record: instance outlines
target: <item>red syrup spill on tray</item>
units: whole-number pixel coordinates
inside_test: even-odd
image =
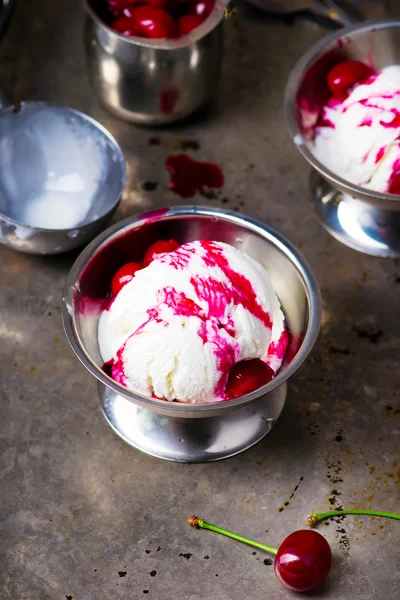
[[[198,161],[185,154],[179,154],[167,157],[165,165],[170,175],[169,188],[176,194],[184,198],[188,198],[194,196],[197,191],[203,188],[222,188],[224,184],[224,176],[222,170],[217,164]]]

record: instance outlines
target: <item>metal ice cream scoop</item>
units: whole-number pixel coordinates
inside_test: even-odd
[[[40,254],[55,254],[70,250],[86,243],[103,230],[118,206],[126,179],[125,164],[122,152],[114,138],[97,122],[88,116],[75,110],[42,102],[21,102],[20,105],[0,105],[0,243],[7,245],[24,252]]]
[[[253,4],[267,12],[283,15],[292,15],[302,12],[308,12],[314,15],[327,18],[341,26],[372,18],[382,18],[387,17],[387,12],[383,3],[377,0],[335,0],[248,0]]]

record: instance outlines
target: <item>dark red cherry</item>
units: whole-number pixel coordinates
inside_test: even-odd
[[[168,7],[168,0],[146,0],[146,4],[153,7],[158,8],[165,9],[168,13],[167,5]]]
[[[159,240],[152,244],[148,249],[145,254],[143,262],[144,267],[148,266],[148,265],[162,254],[174,251],[180,246],[177,241],[172,239],[170,240]]]
[[[124,265],[116,272],[112,280],[111,285],[111,290],[113,295],[116,296],[123,287],[132,280],[134,276],[137,271],[143,268],[141,264],[133,262]]]
[[[178,28],[179,36],[187,35],[193,30],[199,26],[205,20],[198,16],[188,14],[180,17],[178,21]]]
[[[135,23],[131,18],[123,16],[119,18],[114,21],[111,26],[114,30],[123,35],[129,36],[133,36],[138,35],[137,28]]]
[[[125,17],[130,15],[126,15],[125,11],[133,8],[137,4],[139,3],[138,0],[107,0],[109,10],[113,15],[118,16],[123,16],[125,13]]]
[[[374,74],[373,69],[367,65],[361,62],[352,60],[348,60],[338,64],[329,71],[327,78],[327,83],[330,90],[335,97],[341,100],[345,99],[353,86],[364,81]]]
[[[251,360],[240,361],[233,366],[230,371],[225,392],[227,400],[239,397],[255,390],[272,380],[275,374],[273,370],[260,359],[249,359]]]
[[[389,180],[389,182],[388,193],[398,195],[400,195],[400,169],[398,168],[393,171],[393,172]]]
[[[274,563],[274,567],[276,575],[283,584],[292,590],[298,592],[302,592],[310,590],[316,587],[322,583],[328,575],[331,569],[332,557],[331,549],[327,541],[322,535],[315,531],[311,530],[298,530],[289,535],[281,544],[276,555]]]
[[[191,4],[189,12],[191,15],[195,15],[204,19],[208,17],[212,10],[214,6],[213,0],[198,0],[192,4]]]
[[[171,16],[163,9],[152,6],[138,6],[132,10],[132,20],[135,24],[139,36],[155,39],[164,39],[174,37],[176,30],[175,22]]]

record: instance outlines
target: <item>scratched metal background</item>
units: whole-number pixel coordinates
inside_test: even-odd
[[[221,463],[205,465],[167,464],[134,451],[115,436],[100,414],[94,380],[75,359],[63,335],[59,307],[62,284],[76,255],[48,258],[26,256],[0,246],[0,383],[0,600],[108,600],[148,598],[154,600],[287,600],[293,596],[279,585],[266,555],[208,532],[194,531],[184,521],[193,513],[269,544],[278,544],[292,530],[303,527],[310,512],[340,506],[397,510],[400,502],[400,375],[398,366],[400,329],[400,262],[366,257],[337,243],[323,231],[313,214],[308,191],[308,168],[287,137],[282,111],[282,95],[288,74],[299,55],[327,31],[305,18],[290,22],[272,18],[248,8],[228,20],[223,78],[213,106],[190,123],[163,130],[142,129],[123,123],[102,110],[88,83],[82,46],[82,11],[80,1],[21,0],[0,52],[0,81],[12,99],[43,99],[81,109],[96,118],[114,134],[124,150],[129,166],[129,185],[117,218],[153,207],[180,202],[168,189],[163,160],[186,140],[197,141],[199,148],[191,151],[197,158],[223,163],[226,180],[224,191],[213,201],[196,196],[195,201],[236,208],[264,220],[281,231],[302,249],[318,275],[324,300],[323,332],[309,360],[291,381],[289,399],[282,418],[271,434],[250,451]],[[400,523],[352,517],[320,526],[335,551],[333,575],[320,591],[304,597],[344,600],[398,600],[400,587],[399,554]]]

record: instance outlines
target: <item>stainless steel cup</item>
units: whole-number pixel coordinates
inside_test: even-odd
[[[306,261],[288,240],[264,224],[233,212],[201,207],[184,207],[157,210],[131,218],[112,227],[98,237],[83,252],[73,266],[66,282],[62,302],[62,316],[67,337],[75,353],[87,369],[96,377],[102,410],[110,426],[129,444],[144,452],[163,459],[184,462],[209,462],[232,456],[250,447],[264,437],[271,429],[280,415],[286,396],[286,381],[301,365],[308,355],[317,337],[321,316],[321,301],[317,283]],[[241,249],[256,259],[267,268],[283,309],[290,338],[289,347],[282,366],[276,378],[261,388],[234,400],[202,404],[185,404],[154,399],[120,386],[103,372],[97,337],[98,322],[113,274],[125,261],[142,259],[145,251],[154,240],[172,237],[182,243],[198,239],[207,239],[226,242]]]
[[[102,21],[93,8],[91,0],[85,0],[86,17],[85,32],[85,44],[89,72],[93,85],[105,107],[117,116],[128,121],[146,125],[160,125],[174,122],[190,114],[200,107],[211,97],[218,83],[223,50],[223,22],[226,0],[217,0],[212,12],[206,21],[187,36],[174,40],[152,40],[136,37],[129,37],[118,34]]]
[[[339,30],[323,39],[311,48],[299,61],[294,68],[288,81],[285,97],[285,109],[290,133],[295,144],[303,156],[315,170],[311,178],[311,188],[316,212],[325,228],[335,237],[346,245],[365,253],[382,257],[400,257],[400,196],[378,192],[352,184],[330,170],[314,156],[312,141],[309,136],[310,126],[329,96],[329,91],[325,83],[328,71],[337,63],[350,59],[374,64],[376,71],[393,64],[400,64],[400,20],[384,20],[367,22]]]

